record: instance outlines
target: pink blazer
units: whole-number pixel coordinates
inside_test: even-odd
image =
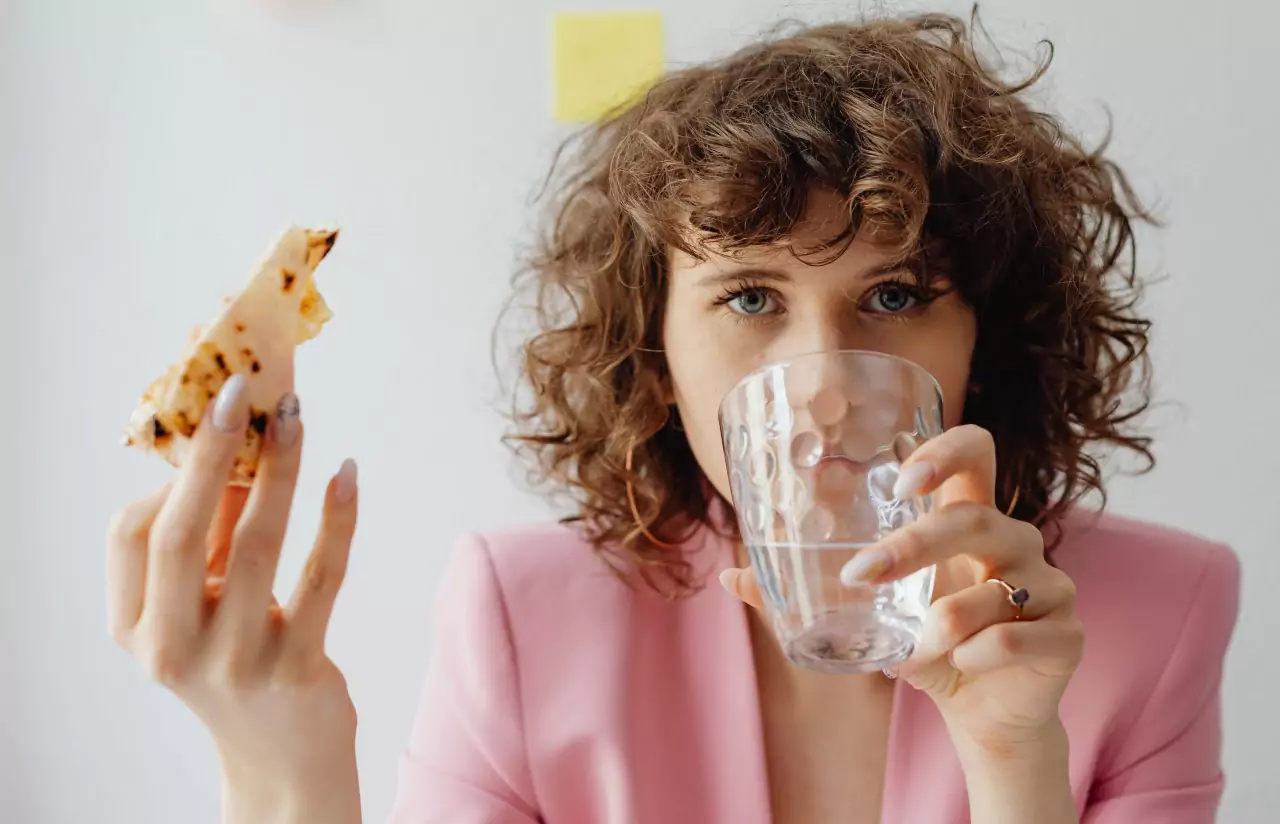
[[[714,583],[689,599],[672,602],[616,581],[572,528],[550,525],[466,538],[459,544],[439,593],[434,656],[408,748],[403,756],[392,824],[766,824],[770,813],[754,672],[744,608]],[[1083,512],[1070,516],[1055,560],[1078,585],[1078,612],[1087,627],[1086,654],[1060,708],[1070,739],[1070,779],[1084,824],[1202,824],[1213,821],[1223,785],[1219,702],[1223,660],[1237,615],[1239,563],[1227,547],[1169,529]],[[899,683],[894,700],[882,817],[889,824],[958,824],[969,821],[965,783],[947,734],[929,698]],[[731,562],[730,544],[705,530],[690,552],[712,573]]]

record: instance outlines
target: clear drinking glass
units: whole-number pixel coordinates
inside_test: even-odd
[[[937,381],[924,369],[904,359],[873,352],[837,351],[808,354],[760,368],[743,378],[722,400],[719,417],[733,501],[742,537],[763,596],[765,612],[787,658],[799,666],[830,673],[861,673],[893,666],[908,658],[919,639],[923,618],[931,601],[935,570],[932,566],[884,585],[846,587],[839,579],[840,570],[857,552],[932,510],[930,495],[901,501],[892,494],[900,465],[925,441],[943,432],[942,393]]]

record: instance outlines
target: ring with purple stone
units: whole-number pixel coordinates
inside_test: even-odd
[[[1007,582],[998,578],[989,578],[986,583],[995,583],[1002,587],[1005,591],[1008,602],[1015,608],[1016,612],[1014,620],[1020,620],[1023,615],[1024,605],[1029,601],[1030,597],[1029,592],[1024,588],[1015,588]]]

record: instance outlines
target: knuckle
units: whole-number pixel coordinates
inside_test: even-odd
[[[346,571],[346,554],[318,552],[308,560],[304,573],[304,585],[308,591],[317,594],[335,590],[340,587]],[[739,597],[753,595],[759,595],[759,589],[753,570],[748,569],[738,576],[734,584]]]
[[[266,526],[247,522],[236,530],[233,541],[233,554],[256,569],[269,563],[280,550],[279,536]]]
[[[236,569],[236,576],[247,575],[251,577],[255,577],[265,572],[268,565],[268,558],[267,553],[263,551],[261,544],[253,543],[238,544],[233,551],[232,562]]]
[[[139,661],[148,677],[157,683],[172,689],[180,687],[190,682],[193,671],[194,655],[183,645],[167,641],[154,641],[145,645],[137,653]]]
[[[1077,587],[1073,579],[1065,573],[1059,571],[1056,587],[1059,593],[1059,598],[1064,606],[1070,607],[1074,605],[1077,597]]]
[[[983,427],[972,423],[968,423],[956,427],[957,435],[969,440],[982,447],[989,447],[994,448],[995,443],[994,437],[990,431]]]
[[[1021,634],[1018,630],[1019,626],[1009,623],[1002,623],[993,628],[995,635],[994,641],[998,650],[1008,656],[1015,656],[1022,652],[1024,647]]]
[[[255,552],[267,543],[267,531],[260,525],[250,520],[241,523],[235,530],[233,540],[234,550],[242,552]]]
[[[1064,632],[1067,638],[1069,648],[1074,654],[1077,659],[1082,656],[1086,641],[1086,632],[1083,622],[1078,619],[1072,618],[1064,623]]]
[[[145,523],[133,506],[119,510],[111,518],[108,525],[108,540],[113,544],[119,546],[134,544],[146,537]]]
[[[317,660],[321,657],[315,650],[296,644],[292,644],[286,649],[286,654],[282,655],[276,663],[273,672],[273,680],[286,684],[299,684],[306,683],[317,668]]]
[[[895,563],[911,562],[926,556],[928,549],[928,543],[918,530],[908,527],[894,533],[894,541],[897,545],[897,549],[893,552]]]
[[[212,669],[210,675],[210,679],[216,686],[231,690],[241,690],[255,685],[260,679],[258,669],[248,657],[242,654],[233,652],[222,657]]]
[[[131,648],[132,634],[132,628],[122,619],[117,616],[111,616],[108,621],[107,629],[110,637],[115,644],[120,647],[127,650]]]
[[[1014,527],[1020,544],[1024,544],[1029,548],[1033,550],[1036,557],[1043,558],[1045,546],[1043,534],[1039,528],[1030,523],[1022,521],[1013,521]]]
[[[975,424],[970,424],[971,430],[971,436],[985,448],[994,450],[995,446],[995,438],[991,431],[985,428]]]
[[[947,599],[941,602],[936,607],[938,628],[943,638],[952,643],[965,636],[968,616],[962,604],[954,600]]]
[[[330,565],[324,558],[313,558],[307,564],[305,569],[303,586],[308,593],[317,594],[324,592],[330,584]],[[744,575],[738,575],[734,582],[735,594],[742,598],[745,588]]]
[[[979,504],[963,500],[948,507],[956,521],[957,528],[967,533],[975,533],[987,531],[991,526],[993,511]]]
[[[203,544],[206,536],[202,530],[194,523],[187,521],[182,521],[175,523],[167,524],[154,536],[155,544],[155,551],[162,554],[173,554],[184,553],[194,546]]]

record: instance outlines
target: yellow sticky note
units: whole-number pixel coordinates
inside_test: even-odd
[[[561,13],[555,16],[553,23],[553,64],[554,116],[557,121],[579,123],[597,120],[612,109],[636,99],[662,76],[664,61],[661,13],[654,11]]]

